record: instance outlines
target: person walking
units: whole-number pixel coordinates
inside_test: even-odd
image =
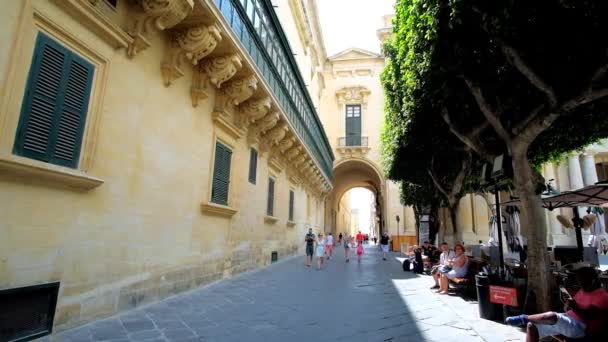
[[[333,236],[331,232],[329,232],[326,238],[325,251],[327,258],[328,261],[332,255],[332,253],[334,245]]]
[[[350,243],[350,238],[347,234],[347,236],[345,236],[342,243],[343,243],[344,250],[344,254],[347,264],[349,261]]]
[[[361,232],[360,230],[356,236],[356,240],[357,244],[363,242],[364,236]]]
[[[318,270],[321,270],[324,262],[326,240],[323,238],[323,234],[319,232],[316,243],[318,243],[317,244],[315,248],[315,253],[317,258]]]
[[[339,233],[338,239],[338,243],[339,245],[343,243],[342,242],[343,237],[342,233]]]
[[[386,258],[388,250],[389,238],[387,233],[385,231],[382,235],[382,236],[380,239],[380,244],[383,255],[383,260],[387,260]]]
[[[308,232],[305,236],[304,240],[306,244],[306,267],[310,267],[313,261],[315,239],[315,237],[310,227]]]
[[[358,263],[361,263],[361,260],[364,253],[363,243],[362,242],[358,242],[357,248],[356,250]]]

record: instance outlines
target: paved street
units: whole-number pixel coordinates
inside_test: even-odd
[[[523,335],[519,330],[496,323],[479,319],[475,302],[468,302],[457,296],[440,296],[430,291],[431,278],[403,272],[394,255],[386,261],[379,258],[374,247],[368,247],[362,264],[355,262],[345,263],[342,254],[332,258],[323,271],[303,267],[303,258],[291,258],[261,270],[239,275],[231,279],[200,288],[146,307],[54,335],[51,341],[283,341],[468,341],[500,341],[521,340]]]

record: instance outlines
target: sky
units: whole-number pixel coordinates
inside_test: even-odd
[[[316,0],[319,13],[319,17],[324,40],[328,57],[351,47],[356,47],[365,49],[373,52],[380,53],[380,43],[376,35],[376,30],[382,27],[382,16],[394,12],[393,8],[394,0]]]

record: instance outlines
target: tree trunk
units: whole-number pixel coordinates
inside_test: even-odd
[[[429,217],[429,241],[431,244],[435,244],[436,238],[439,231],[440,225],[439,214],[438,216],[439,206],[437,205],[432,205],[430,210]]]
[[[532,309],[536,312],[544,312],[550,309],[551,303],[547,254],[545,210],[542,206],[540,195],[536,193],[538,176],[530,166],[527,155],[527,146],[518,146],[514,144],[511,150],[514,175],[514,185],[521,202],[521,227],[523,235],[527,238],[527,260],[528,284],[526,300],[528,308]]]
[[[459,229],[458,230],[457,216],[459,201],[458,201],[453,204],[451,202],[448,208],[452,225],[453,231],[453,235],[454,243],[461,243],[462,241],[462,235]]]

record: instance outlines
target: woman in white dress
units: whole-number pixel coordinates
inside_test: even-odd
[[[317,258],[318,268],[320,271],[321,269],[324,261],[325,251],[325,247],[326,241],[322,233],[319,233],[316,241],[315,254]]]

